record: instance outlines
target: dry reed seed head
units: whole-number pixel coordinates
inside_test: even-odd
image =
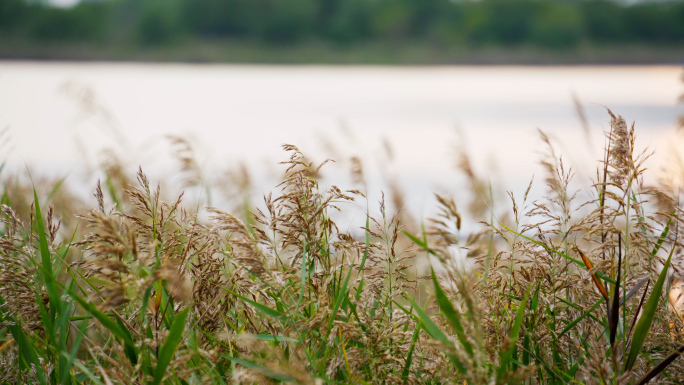
[[[616,117],[609,109],[608,112],[611,116],[611,125],[609,159],[609,165],[613,168],[609,174],[613,182],[619,186],[623,186],[628,178],[633,167],[632,156],[632,141],[633,135],[629,135],[634,132],[629,130],[624,119],[619,115]]]
[[[360,158],[354,155],[351,159],[351,179],[353,184],[361,185],[365,186],[365,179],[362,162]]]
[[[7,355],[0,356],[0,383],[7,384],[34,384],[39,382],[36,374],[35,366],[31,364],[29,370],[20,370],[21,366],[19,364],[19,354],[9,354]]]
[[[202,173],[197,161],[194,149],[192,145],[188,139],[180,136],[168,135],[167,138],[170,142],[172,146],[172,153],[180,164],[180,174],[183,176],[182,187],[191,187],[199,185],[202,181]]]
[[[46,223],[48,240],[49,240],[50,244],[54,244],[57,234],[61,226],[61,219],[57,221],[57,223],[54,222],[53,213],[53,205],[49,205]]]
[[[0,296],[5,302],[2,308],[5,313],[18,319],[27,330],[38,330],[42,329],[40,312],[36,302],[36,296],[43,296],[43,288],[36,281],[37,271],[32,259],[32,255],[35,251],[34,244],[27,244],[18,230],[19,222],[10,208],[2,208],[8,217],[9,228],[14,228],[14,231],[7,231],[0,239]]]
[[[439,209],[437,217],[427,219],[431,224],[426,233],[437,238],[438,246],[443,248],[459,244],[459,235],[461,227],[462,218],[452,197],[448,197],[435,193],[435,197],[438,203]]]
[[[107,311],[117,309],[129,303],[132,300],[126,296],[125,289],[123,283],[115,283],[106,286],[100,290],[100,292],[95,295],[94,293],[88,298],[92,301],[103,299],[102,303],[99,306],[102,310]]]
[[[180,299],[189,292],[192,296],[192,315],[194,326],[222,341],[220,346],[202,332],[195,350],[181,344],[171,361],[167,375],[198,383],[211,382],[211,372],[224,353],[259,365],[274,374],[288,376],[301,383],[315,383],[312,372],[325,372],[335,380],[383,381],[387,383],[496,383],[496,371],[492,369],[512,343],[509,338],[516,312],[527,287],[539,288],[536,310],[528,303],[521,332],[539,347],[538,356],[546,362],[585,359],[576,380],[590,384],[597,375],[612,376],[617,365],[606,357],[607,346],[601,326],[587,316],[562,336],[560,330],[584,314],[599,298],[588,273],[558,255],[503,229],[483,226],[470,232],[465,242],[459,238],[461,216],[453,199],[436,195],[440,211],[429,227],[429,247],[439,254],[438,281],[460,317],[466,338],[474,348],[472,355],[465,352],[447,319],[442,316],[434,298],[431,277],[423,277],[407,238],[401,236],[402,216],[392,214],[381,200],[381,216],[370,220],[370,245],[346,232],[341,234],[328,214],[354,193],[334,187],[324,191],[315,178],[318,169],[301,155],[294,154],[278,198],[265,197],[265,211],[255,209],[253,226],[230,214],[209,207],[210,227],[197,222],[179,203],[161,203],[159,190],[152,191],[142,172],[138,173],[139,188],[130,188],[133,203],[108,214],[98,209],[84,216],[92,232],[83,240],[87,260],[79,266],[83,272],[110,281],[101,290],[100,308],[126,307],[126,319],[135,331],[140,326],[140,293],[154,281],[163,280],[169,294]],[[554,156],[548,171],[556,193],[528,208],[513,201],[513,217],[530,221],[515,228],[551,249],[564,250],[565,245],[579,244],[594,262],[594,270],[609,273],[616,263],[618,233],[623,234],[624,288],[631,288],[639,278],[658,273],[644,261],[654,241],[640,232],[659,234],[663,226],[649,211],[646,193],[638,183],[633,184],[637,202],[623,202],[600,212],[589,205],[583,212],[569,207],[573,196],[566,192],[570,173]],[[128,363],[121,344],[106,345],[90,333],[84,345],[97,359],[80,361],[90,369],[115,383],[147,382],[153,379]],[[644,350],[655,361],[678,345],[684,331],[669,326],[677,316],[660,310]],[[396,304],[406,304],[403,295],[425,304],[431,319],[456,347],[437,342]],[[2,255],[31,255],[35,248],[21,240],[19,226],[8,216],[4,226],[15,226],[14,236],[8,232],[0,240],[0,269],[5,265]],[[480,275],[467,275],[451,256],[449,246],[459,243],[479,270],[489,263],[487,279]],[[539,366],[533,365],[503,374],[503,383],[519,383],[533,375],[533,382],[544,382],[535,373]],[[237,364],[230,380],[269,383],[267,376]],[[340,285],[350,270],[348,298],[353,307],[343,303],[334,319],[332,311]],[[164,326],[149,339],[144,331],[135,340],[154,348],[169,335]],[[280,317],[267,317],[261,310],[225,291],[228,290],[283,313]],[[244,334],[295,337],[299,342],[262,341]],[[466,375],[456,375],[446,353],[456,356],[468,370]],[[681,364],[675,362],[670,373],[673,384],[681,377]],[[164,262],[150,277],[139,273],[155,264],[158,258]],[[637,364],[637,373],[646,370],[652,365],[642,358]],[[413,363],[403,377],[408,351],[412,351]],[[368,254],[363,273],[358,270],[363,254]],[[624,200],[614,188],[608,199]],[[629,313],[623,322],[627,329],[635,317]],[[671,234],[663,249],[677,240]],[[326,362],[319,361],[328,350],[332,352]],[[305,257],[309,269],[301,271]],[[157,359],[150,354],[152,367]],[[0,273],[0,291],[4,281]]]
[[[138,250],[135,232],[130,227],[129,222],[133,222],[132,218],[122,215],[113,214],[112,216],[96,211],[92,211],[86,215],[78,217],[86,221],[92,232],[85,235],[84,240],[73,244],[76,246],[83,246],[88,253],[86,261],[91,260],[106,260],[113,257],[120,261],[131,258],[136,259]]]
[[[117,202],[121,197],[114,196],[119,192],[123,191],[133,183],[131,179],[125,171],[126,167],[121,160],[112,149],[106,148],[101,152],[100,157],[99,164],[106,177],[106,183],[108,194],[115,194],[109,197],[117,203],[121,204],[125,202]],[[118,210],[124,210],[125,208],[119,206]]]
[[[18,233],[21,233],[23,229],[23,224],[16,214],[13,209],[8,206],[4,204],[0,204],[0,210],[6,215],[2,218],[0,218],[0,222],[4,224],[5,228],[5,232],[8,237],[12,237]]]
[[[102,191],[100,180],[98,179],[97,183],[96,188],[93,194],[97,201],[99,210],[104,214],[105,213],[104,202],[104,197]]]

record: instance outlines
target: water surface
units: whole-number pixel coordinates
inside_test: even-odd
[[[87,165],[96,164],[103,148],[111,147],[136,169],[138,164],[162,176],[173,168],[165,134],[188,136],[195,143],[200,162],[212,171],[244,161],[252,170],[259,189],[268,189],[274,184],[274,165],[286,158],[279,145],[292,142],[319,161],[332,156],[343,161],[354,155],[361,157],[373,182],[392,174],[407,191],[410,209],[420,213],[430,201],[430,192],[435,189],[460,194],[463,181],[454,169],[457,146],[465,147],[474,160],[475,170],[520,195],[532,175],[541,172],[537,164],[544,148],[537,132],[538,128],[549,134],[566,161],[575,167],[579,179],[592,177],[603,144],[602,133],[610,126],[605,107],[637,124],[640,146],[658,149],[651,165],[657,169],[680,139],[675,133],[676,117],[684,111],[677,101],[682,92],[680,67],[387,67],[210,65],[0,62],[0,127],[7,127],[5,153],[11,167],[25,164],[47,173],[80,175]],[[589,140],[585,134],[573,104],[573,94],[585,107],[589,124]],[[383,142],[391,144],[393,157],[389,161]],[[544,192],[541,182],[535,191]],[[92,175],[85,182],[92,184]]]

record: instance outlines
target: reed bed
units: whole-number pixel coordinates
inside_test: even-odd
[[[383,196],[376,216],[367,211],[364,227],[351,232],[340,229],[333,218],[351,207],[369,207],[363,185],[363,168],[359,159],[352,160],[355,188],[322,187],[320,173],[327,165],[313,163],[295,146],[285,145],[287,168],[275,194],[265,195],[263,204],[252,205],[247,198],[231,210],[183,202],[183,194],[171,199],[140,168],[134,176],[113,158],[102,166],[103,179],[94,186],[94,207],[83,208],[65,184],[46,181],[21,184],[16,177],[4,179],[0,249],[0,382],[48,384],[203,384],[250,383],[353,384],[606,384],[683,383],[684,335],[682,289],[679,191],[671,179],[652,187],[644,184],[646,154],[635,148],[635,127],[609,111],[610,125],[605,153],[591,185],[573,191],[573,174],[542,133],[548,152],[543,161],[547,196],[534,202],[525,196],[498,203],[487,192],[487,181],[476,175],[465,156],[459,163],[474,191],[474,200],[458,206],[450,196],[436,195],[440,214],[419,224],[406,215],[390,211]],[[185,188],[201,188],[203,179],[189,143],[174,137]],[[236,192],[249,183],[246,171],[225,182]],[[461,233],[463,222],[480,223]]]

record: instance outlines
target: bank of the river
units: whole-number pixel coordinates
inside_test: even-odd
[[[608,46],[584,45],[572,49],[548,50],[528,46],[518,47],[495,47],[473,48],[465,46],[450,46],[430,45],[420,42],[393,44],[372,42],[345,47],[317,41],[288,45],[274,45],[256,42],[232,40],[219,40],[213,41],[188,39],[160,46],[145,46],[126,44],[110,44],[106,45],[87,43],[37,42],[25,39],[0,39],[0,59],[21,60],[99,61],[177,62],[303,64],[367,64],[390,65],[443,65],[447,64],[484,65],[636,65],[658,64],[684,65],[684,46],[675,45],[667,46],[637,45]]]

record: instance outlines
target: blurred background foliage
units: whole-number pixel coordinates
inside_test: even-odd
[[[23,52],[20,47],[27,45],[91,46],[128,52],[155,47],[174,49],[200,42],[219,47],[227,42],[285,48],[296,45],[321,44],[334,49],[344,49],[369,43],[392,48],[407,43],[440,49],[525,48],[556,51],[590,47],[642,46],[670,48],[681,47],[684,42],[684,1],[668,1],[627,3],[601,0],[492,0],[470,1],[448,0],[98,0],[82,1],[71,7],[55,7],[44,1],[0,0],[0,55],[6,57]]]

